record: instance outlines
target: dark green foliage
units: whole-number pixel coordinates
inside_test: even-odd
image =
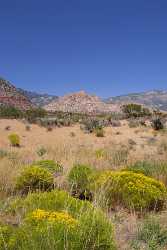
[[[24,112],[20,110],[17,108],[10,106],[2,106],[4,105],[0,106],[0,118],[10,118],[14,119],[23,118],[24,116]]]
[[[154,120],[153,118],[151,125],[152,123],[152,128],[155,130],[160,130],[164,129],[164,123],[162,119],[160,118],[155,118]]]
[[[128,118],[132,118],[132,117],[134,118],[146,116],[150,116],[151,114],[149,110],[149,109],[146,108],[139,104],[130,103],[132,104],[127,104],[122,106],[122,110],[125,115],[126,113],[126,117]]]
[[[47,114],[47,113],[44,109],[40,108],[33,108],[35,109],[30,109],[25,112],[25,117],[28,121],[32,123],[33,122],[35,122],[37,118],[42,118],[46,116]]]
[[[78,164],[79,165],[74,165],[70,172],[68,176],[68,180],[70,188],[71,191],[74,196],[80,198],[87,199],[92,199],[89,187],[90,183],[93,173],[93,171],[91,167],[86,165],[82,165]]]

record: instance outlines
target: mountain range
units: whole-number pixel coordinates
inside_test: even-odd
[[[167,111],[167,91],[163,90],[156,90],[139,93],[133,93],[125,95],[117,96],[108,98],[103,100],[95,95],[90,95],[83,91],[75,93],[68,94],[62,97],[54,96],[56,95],[42,94],[33,92],[17,88],[12,84],[8,81],[0,77],[0,104],[14,106],[21,109],[28,109],[32,107],[41,107],[47,110],[52,111],[58,111],[84,113],[94,114],[95,113],[107,113],[120,111],[120,107],[124,104],[129,103],[136,103],[144,105],[151,108],[158,109],[163,111]]]
[[[152,108],[157,109],[164,111],[167,111],[167,91],[163,90],[152,90],[154,91],[150,91],[139,93],[132,93],[127,95],[123,95],[109,98],[104,100],[107,103],[112,104],[116,104],[121,105],[127,103],[136,103],[144,105]]]

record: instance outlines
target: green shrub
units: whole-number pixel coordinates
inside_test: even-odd
[[[130,104],[126,104],[122,106],[122,110],[123,112],[127,117],[128,118],[134,117],[134,118],[146,116],[150,116],[151,114],[148,108],[146,108],[139,104],[131,103]]]
[[[163,120],[159,118],[154,118],[156,119],[153,119],[151,124],[153,129],[156,130],[160,130],[164,129],[164,121]]]
[[[42,193],[30,194],[24,199],[20,198],[13,202],[10,207],[15,214],[15,216],[19,216],[21,220],[18,230],[14,232],[11,241],[13,245],[11,249],[24,250],[39,249],[60,250],[64,249],[75,250],[85,250],[89,249],[104,250],[116,250],[115,244],[113,238],[113,227],[111,223],[100,209],[95,209],[89,202],[80,200],[73,198],[68,194],[66,192],[54,190],[54,191]]]
[[[89,187],[90,181],[92,177],[93,173],[93,171],[91,167],[86,165],[82,165],[78,164],[80,165],[74,165],[72,169],[70,171],[68,176],[68,180],[70,188],[72,194],[77,197],[82,199],[92,199]]]
[[[51,173],[47,170],[38,166],[32,166],[30,167],[26,167],[22,172],[17,178],[16,183],[16,190],[21,192],[22,194],[26,194],[29,192],[40,191],[51,190],[53,187],[53,178]]]
[[[133,173],[129,171],[115,172],[109,171],[100,175],[96,182],[95,189],[95,197],[98,202],[103,206],[109,208],[113,208],[119,205],[121,205],[131,210],[132,209],[140,211],[145,210],[159,210],[163,208],[164,203],[166,199],[166,189],[164,185],[160,182],[151,178],[147,177],[142,174]]]
[[[132,165],[129,165],[126,169],[122,169],[124,170],[131,171],[137,173],[141,173],[147,176],[153,177],[154,178],[158,180],[163,182],[166,186],[167,184],[167,163],[165,162],[159,162],[143,161],[139,161]]]
[[[6,150],[2,149],[0,149],[0,158],[3,158],[8,156],[8,152]]]
[[[9,118],[14,119],[23,118],[24,116],[24,112],[14,107],[8,106],[0,106],[0,117],[3,118]]]
[[[12,235],[13,231],[12,227],[11,227],[7,225],[0,224],[0,249],[8,249],[7,247],[9,243],[11,235]]]
[[[82,123],[81,130],[82,128],[85,132],[92,133],[96,130],[98,129],[102,129],[103,127],[103,122],[101,120],[95,119],[89,119],[91,118],[87,119],[89,118],[85,119]]]
[[[152,163],[153,162],[143,161],[137,161],[139,162],[134,163],[136,164],[130,165],[124,169],[123,168],[123,172],[124,170],[131,171],[135,173],[141,173],[147,176],[151,176],[152,178],[152,175],[155,170],[156,164]]]
[[[96,137],[104,137],[104,130],[102,129],[96,129],[95,132]]]
[[[59,173],[63,172],[63,166],[57,162],[56,162],[52,160],[41,160],[36,162],[32,165],[38,166],[42,168],[47,169],[49,172],[54,173]]]
[[[38,152],[36,152],[39,157],[40,157],[44,156],[47,152],[47,149],[43,146],[42,146],[36,151]]]
[[[25,116],[27,120],[31,123],[36,121],[37,118],[42,118],[46,116],[47,114],[46,110],[45,110],[41,108],[32,108],[34,109],[30,109],[25,112]]]
[[[153,250],[157,250],[164,249],[163,247],[167,246],[167,230],[161,226],[157,218],[148,218],[138,228],[137,234],[135,239],[132,244],[132,247],[139,249],[141,249],[142,248],[138,248],[144,244],[146,247],[146,249]]]
[[[18,147],[20,146],[20,139],[19,135],[15,134],[10,134],[9,137],[8,136],[11,146]]]

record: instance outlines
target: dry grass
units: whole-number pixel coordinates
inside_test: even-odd
[[[139,127],[137,134],[135,128],[129,128],[127,121],[122,121],[122,127],[111,127],[105,128],[105,137],[101,138],[96,137],[94,134],[85,134],[81,131],[79,126],[56,128],[49,132],[44,128],[40,127],[37,125],[32,125],[30,131],[27,131],[25,124],[17,120],[10,120],[2,119],[0,122],[0,148],[13,154],[17,158],[14,163],[14,159],[5,159],[1,160],[0,167],[1,176],[0,178],[2,183],[12,183],[12,176],[15,177],[20,170],[25,164],[29,164],[40,158],[36,152],[43,146],[46,150],[46,154],[42,158],[55,160],[63,164],[65,171],[64,170],[65,176],[74,163],[84,163],[89,164],[98,169],[116,169],[124,167],[126,165],[138,160],[151,159],[161,160],[166,159],[166,150],[167,139],[164,139],[164,134],[162,133],[155,134],[152,129],[148,127],[146,128]],[[21,148],[12,148],[8,140],[8,134],[15,133],[19,134],[21,141]],[[10,131],[4,129],[7,125],[11,127]],[[75,137],[70,136],[72,131],[75,135]],[[100,157],[98,152],[101,152]],[[9,172],[8,176],[5,175]]]
[[[81,131],[79,126],[56,128],[51,131],[49,131],[37,125],[31,125],[31,130],[27,131],[25,124],[23,122],[15,120],[8,120],[2,119],[0,122],[0,150],[4,150],[8,152],[8,156],[0,159],[0,199],[12,193],[15,179],[16,177],[24,166],[42,158],[47,159],[52,159],[61,163],[64,167],[64,176],[59,177],[59,183],[61,187],[65,184],[66,178],[65,178],[73,164],[76,163],[88,164],[98,169],[119,169],[138,160],[153,160],[160,161],[167,160],[167,133],[155,133],[151,127],[147,127],[129,128],[127,121],[122,121],[122,127],[111,127],[105,128],[105,137],[99,138],[92,134],[85,134]],[[110,215],[116,227],[116,237],[118,244],[118,249],[123,250],[129,250],[130,247],[128,242],[132,240],[136,232],[138,219],[136,215],[127,213],[123,210],[119,209],[116,213]],[[16,133],[20,136],[21,144],[21,148],[12,148],[8,140],[8,135],[12,133]],[[46,153],[41,158],[36,152],[42,147],[46,148]],[[11,127],[10,131],[4,129],[8,126]],[[72,133],[76,136],[71,136]]]

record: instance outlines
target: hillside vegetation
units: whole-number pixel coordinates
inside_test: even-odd
[[[2,106],[0,110],[0,195],[1,199],[0,208],[0,249],[8,250],[58,250],[134,250],[138,249],[159,250],[166,249],[167,245],[166,215],[167,195],[167,143],[166,114],[149,110],[137,104],[123,105],[121,113],[115,113],[92,116],[86,114],[57,112],[49,113],[41,109],[20,110],[16,108]]]

